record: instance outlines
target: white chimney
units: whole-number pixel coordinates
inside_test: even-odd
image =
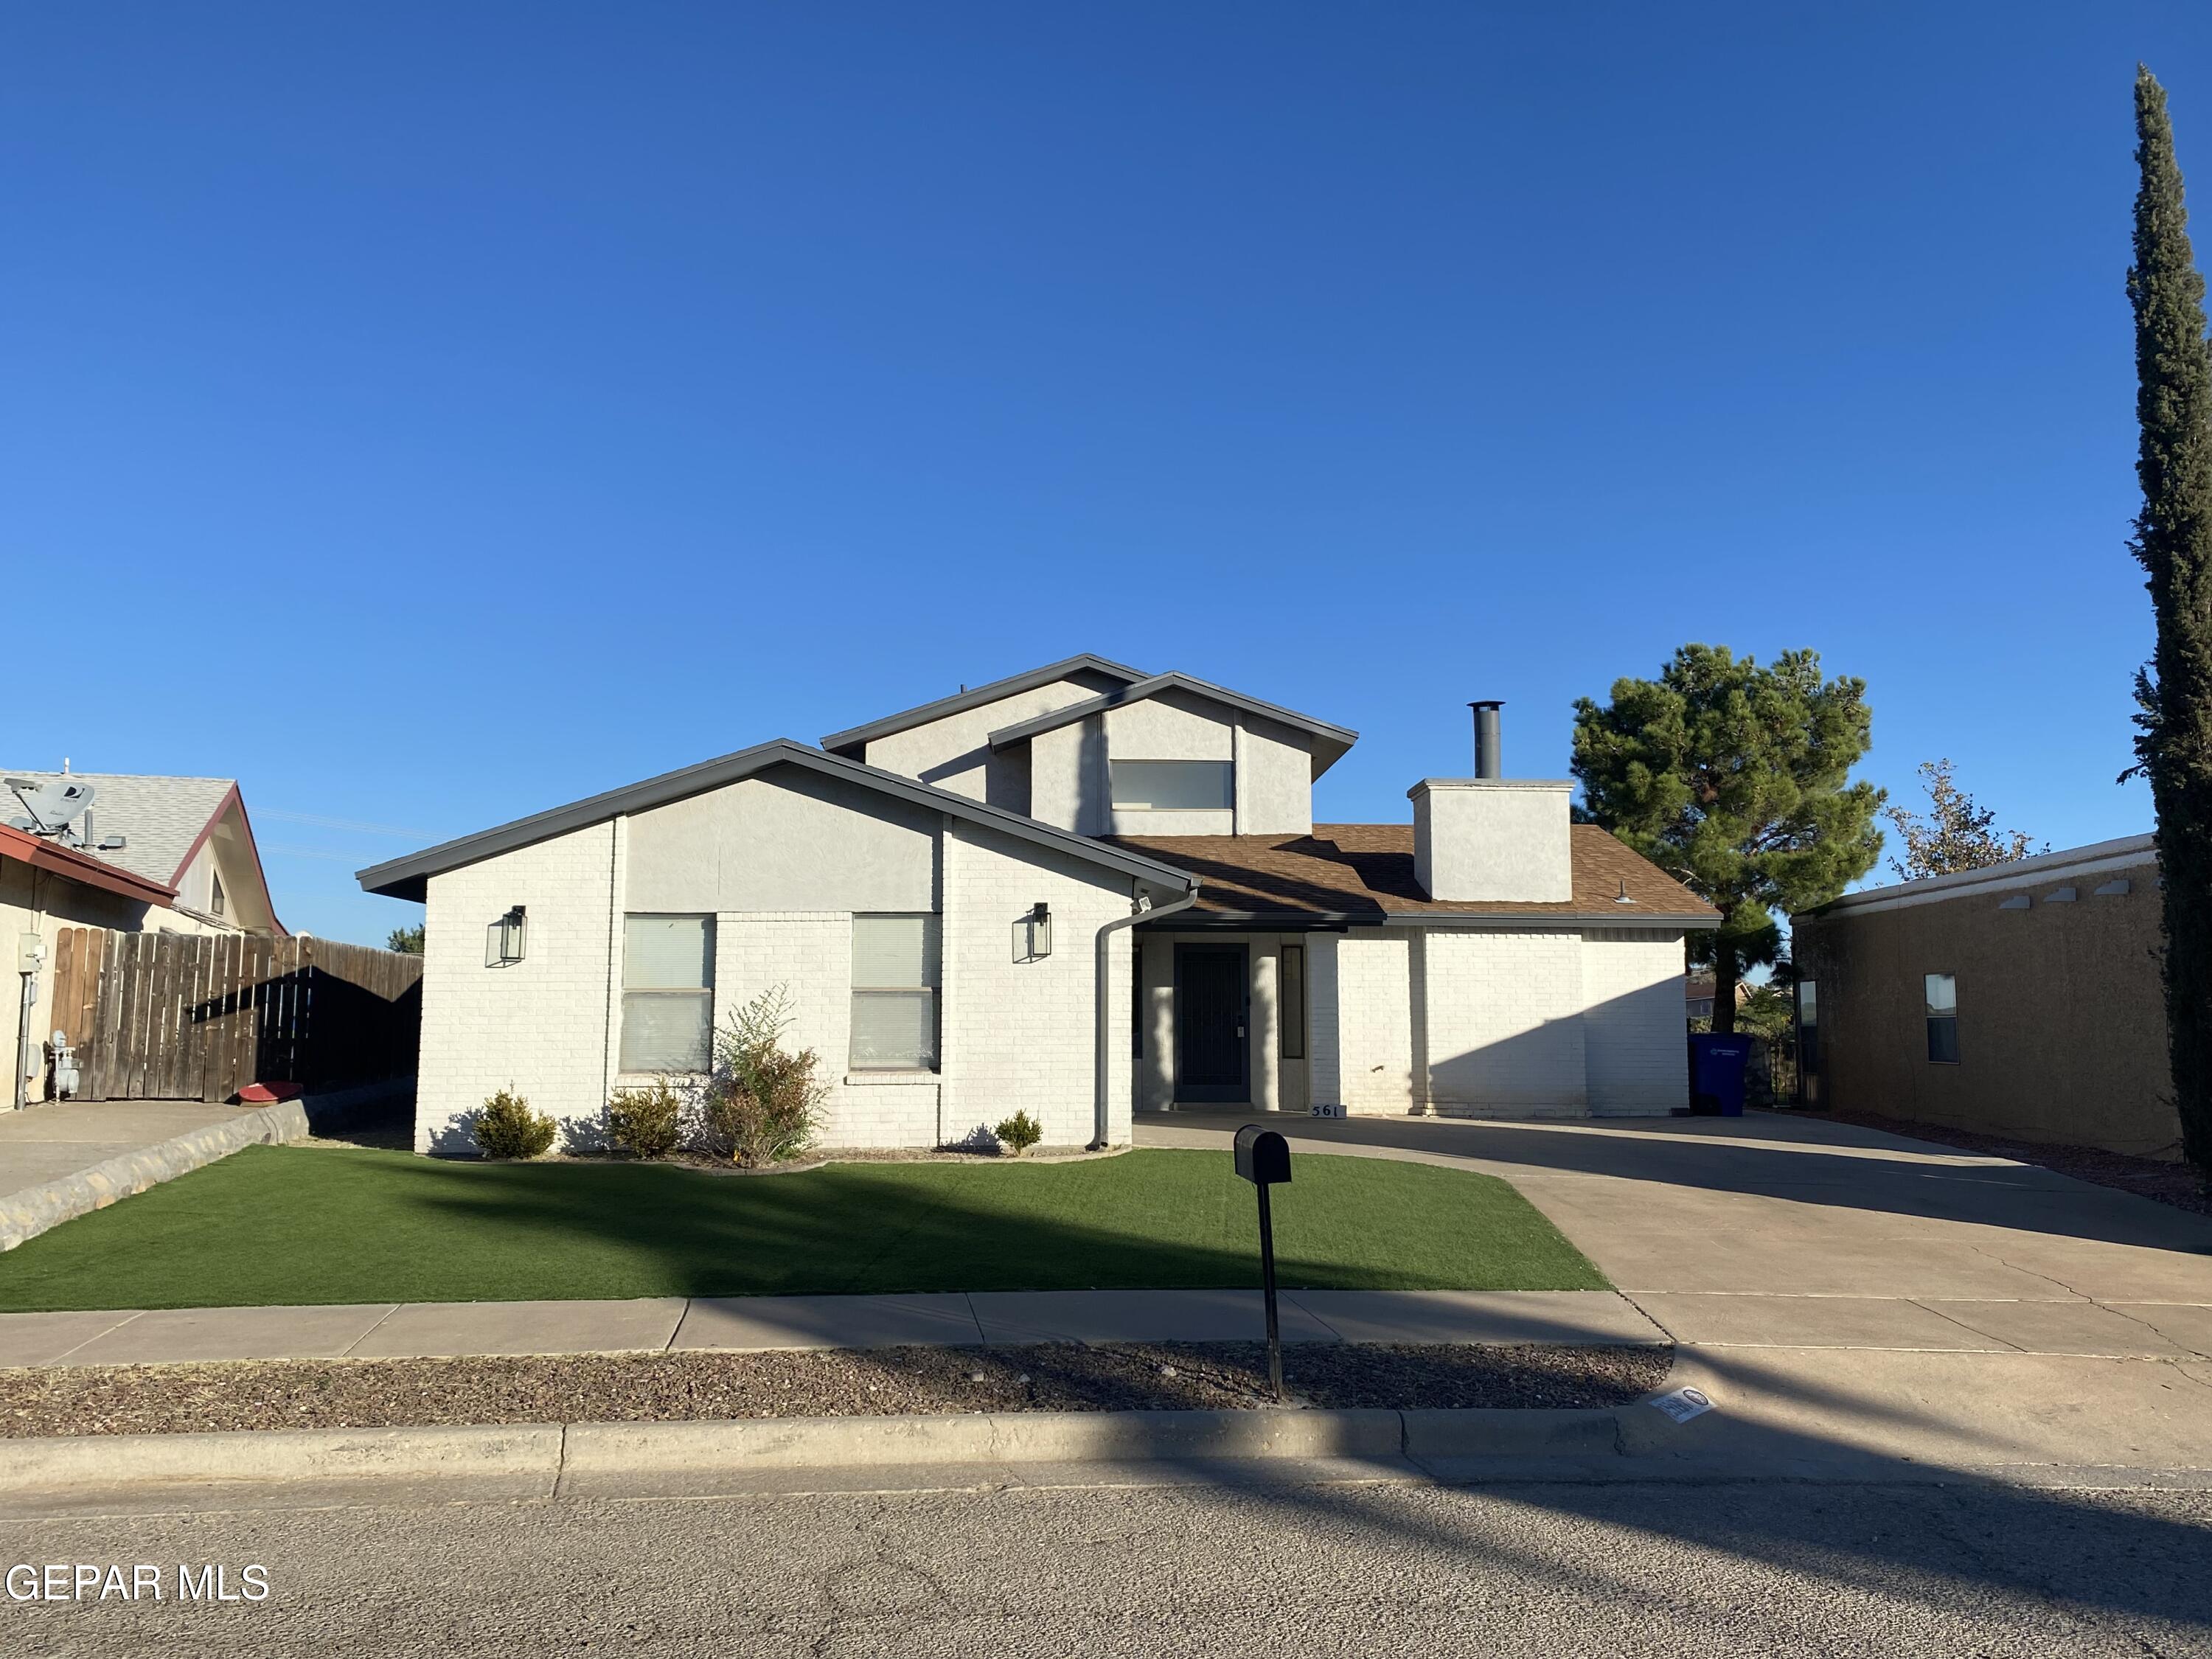
[[[1571,899],[1570,780],[1510,780],[1499,777],[1498,703],[1476,703],[1478,777],[1423,780],[1407,792],[1413,804],[1416,880],[1433,901],[1557,902]]]

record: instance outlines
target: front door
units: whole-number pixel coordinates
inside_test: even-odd
[[[1196,1103],[1242,1103],[1250,1101],[1247,950],[1242,945],[1177,945],[1176,958],[1176,1100]]]

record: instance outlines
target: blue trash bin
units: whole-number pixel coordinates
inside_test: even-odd
[[[1694,1115],[1742,1115],[1746,1091],[1746,1069],[1749,1054],[1749,1040],[1744,1036],[1694,1033],[1690,1036],[1692,1109]]]

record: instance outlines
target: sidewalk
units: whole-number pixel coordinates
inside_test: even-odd
[[[143,1364],[259,1359],[405,1358],[708,1350],[726,1351],[1261,1340],[1263,1308],[1258,1291],[1065,1291],[389,1304],[0,1314],[0,1366]],[[1299,1291],[1280,1294],[1280,1333],[1288,1342],[1607,1345],[1664,1342],[1664,1334],[1624,1297],[1606,1291]]]

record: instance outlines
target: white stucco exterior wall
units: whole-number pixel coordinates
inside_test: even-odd
[[[1432,899],[1446,902],[1565,902],[1572,897],[1571,781],[1476,779],[1427,779],[1408,792],[1413,805],[1416,879]]]
[[[1686,1028],[1684,1006],[1685,954],[1681,934],[1623,930],[1592,930],[1583,936],[1581,961],[1584,994],[1589,1109],[1594,1114],[1658,1114],[1687,1103]]]
[[[1027,754],[1020,748],[994,756],[988,746],[988,733],[1089,699],[1122,684],[1118,679],[1087,672],[868,742],[864,754],[866,763],[928,782],[973,799],[1033,816],[1029,798]]]
[[[624,909],[685,914],[843,911],[926,911],[936,908],[935,860],[939,814],[854,785],[787,767],[635,815],[629,821]]]
[[[1235,723],[1229,713],[1181,692],[1170,691],[1108,710],[1102,718],[1107,761],[1205,761],[1235,763],[1237,745]],[[1234,793],[1231,805],[1217,810],[1111,809],[1110,796],[1103,803],[1101,833],[1147,836],[1224,835],[1235,832]]]
[[[1087,836],[1109,833],[1106,763],[1103,721],[1095,714],[1036,735],[1028,742],[1030,803],[1028,815],[1047,824]]]
[[[1307,737],[1257,716],[1240,716],[1236,730],[1236,834],[1303,836],[1311,832],[1312,758]]]

